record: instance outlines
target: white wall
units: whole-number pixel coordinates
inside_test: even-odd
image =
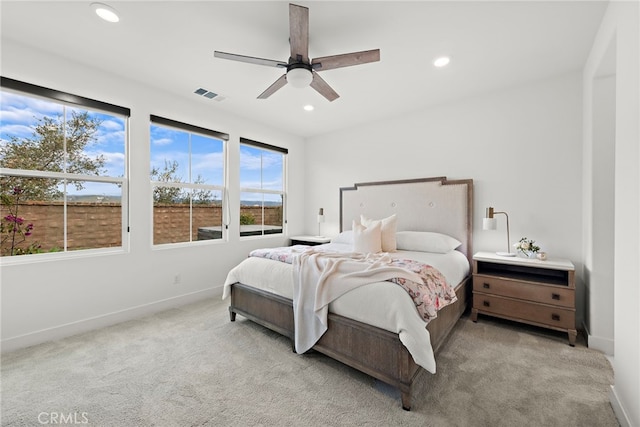
[[[585,181],[590,182],[599,178],[598,161],[590,157],[592,152],[597,156],[600,118],[594,99],[601,87],[598,78],[602,65],[610,59],[611,45],[615,50],[615,144],[613,148],[615,165],[614,180],[614,264],[613,268],[614,284],[613,312],[614,330],[614,360],[615,384],[612,388],[611,402],[622,426],[640,426],[640,220],[640,9],[639,2],[627,2],[615,1],[610,3],[594,43],[584,70],[584,118]],[[585,253],[596,256],[598,236],[591,231],[598,226],[597,213],[590,208],[601,196],[595,182],[593,188],[585,193],[585,244]],[[586,258],[586,268],[591,269],[596,263]],[[595,294],[591,305],[598,307]]]
[[[253,248],[268,245],[284,245],[288,242],[284,236],[242,240],[238,238],[239,216],[239,136],[289,148],[289,231],[295,234],[304,230],[300,221],[304,198],[304,145],[302,139],[222,112],[205,99],[194,95],[192,100],[160,93],[139,83],[103,73],[3,39],[2,46],[2,75],[11,78],[130,108],[130,252],[105,256],[81,257],[68,257],[47,262],[28,262],[28,258],[16,257],[10,260],[2,259],[2,346],[5,351],[138,316],[143,313],[221,293],[221,287],[229,269],[239,262]],[[229,183],[232,211],[229,242],[216,242],[202,246],[152,250],[150,243],[152,239],[149,173],[149,113],[229,133]],[[173,285],[174,274],[181,274],[181,285]]]
[[[582,255],[581,232],[581,93],[579,72],[533,83],[529,85],[417,112],[410,115],[312,138],[306,150],[307,196],[305,215],[308,229],[313,230],[313,214],[318,207],[325,207],[326,222],[323,226],[329,235],[339,232],[339,187],[350,186],[357,182],[437,176],[446,176],[451,179],[472,178],[474,182],[474,250],[505,251],[507,246],[504,216],[498,216],[498,231],[483,231],[481,227],[485,207],[492,206],[509,214],[512,245],[521,237],[533,238],[552,256],[571,259],[580,272]]]
[[[614,183],[615,167],[615,93],[616,87],[615,66],[608,70],[609,61],[615,62],[614,52],[607,60],[607,71],[593,78],[592,113],[591,150],[584,152],[584,215],[584,234],[585,260],[584,265],[585,296],[587,303],[585,323],[589,346],[610,355],[614,354],[614,231],[615,212]],[[612,42],[611,53],[615,50]]]

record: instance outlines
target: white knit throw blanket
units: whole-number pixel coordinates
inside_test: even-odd
[[[327,329],[327,316],[329,303],[352,289],[374,282],[385,281],[394,278],[402,278],[416,282],[421,283],[422,279],[420,275],[411,271],[391,265],[392,259],[387,253],[373,254],[343,253],[317,252],[311,249],[303,252],[293,260],[294,303],[295,343],[296,353],[303,353],[309,350],[321,337]]]

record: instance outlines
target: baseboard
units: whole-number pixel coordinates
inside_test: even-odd
[[[222,295],[222,287],[220,286],[190,293],[122,310],[54,327],[7,339],[1,341],[0,345],[2,353],[8,352],[50,341],[56,340],[123,322],[168,309],[192,303],[208,298]]]
[[[614,340],[606,338],[599,337],[591,335],[587,336],[588,343],[588,347],[592,349],[597,350],[603,353],[608,356],[614,356]]]
[[[612,385],[611,390],[609,395],[611,404],[618,421],[621,427],[632,427],[631,421],[629,417],[619,399],[617,395],[616,390],[614,385]]]
[[[589,330],[583,322],[583,329],[586,336],[587,342],[588,347],[592,349],[597,350],[603,353],[608,356],[614,356],[614,339],[600,337],[593,335],[591,335]]]

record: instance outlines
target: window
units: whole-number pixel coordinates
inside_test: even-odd
[[[225,199],[225,141],[229,139],[226,134],[156,116],[151,116],[151,160],[150,175],[153,192],[153,244],[158,245],[206,240],[222,239],[226,230]]]
[[[283,226],[286,222],[284,213],[285,203],[285,161],[288,150],[243,138],[240,139],[240,236],[250,236],[283,233]]]
[[[1,256],[114,248],[122,249],[127,230],[126,200],[127,190],[127,128],[129,109],[2,77],[0,94],[1,114],[0,137],[0,195],[2,199],[0,220]]]

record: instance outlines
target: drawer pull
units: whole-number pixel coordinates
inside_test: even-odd
[[[490,307],[490,302],[488,301],[483,301],[483,306],[488,307]]]
[[[555,300],[560,300],[560,294],[554,293],[552,293],[552,299]]]
[[[552,320],[557,321],[561,320],[560,319],[560,315],[556,314],[552,314],[551,316]]]
[[[483,283],[483,288],[488,289],[490,288],[490,284],[488,283]]]

